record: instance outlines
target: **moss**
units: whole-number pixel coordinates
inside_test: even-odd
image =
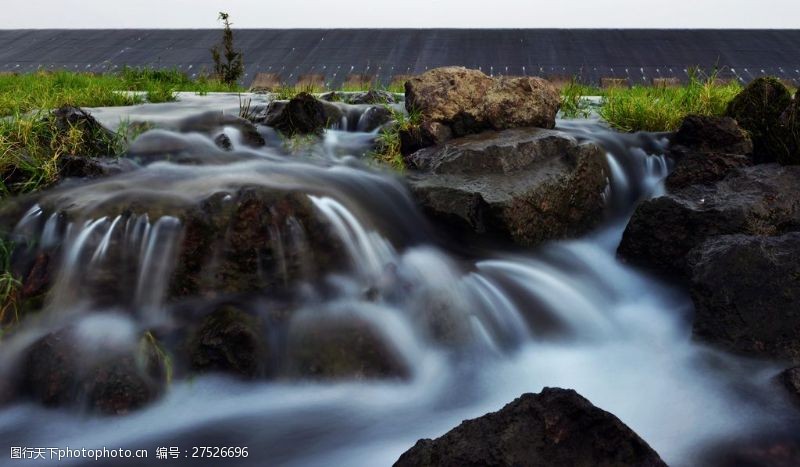
[[[781,117],[792,102],[791,95],[787,89],[778,79],[770,77],[762,77],[753,81],[731,101],[727,108],[726,115],[737,120],[740,126],[749,132],[753,141],[754,149],[754,157],[757,162],[771,162],[788,157],[789,151],[787,133],[781,122]]]

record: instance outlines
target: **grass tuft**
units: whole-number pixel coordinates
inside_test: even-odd
[[[392,125],[380,132],[376,140],[376,147],[369,155],[374,159],[390,166],[401,173],[407,168],[401,150],[401,133],[406,132],[413,132],[422,122],[422,115],[420,111],[413,110],[408,114],[386,105],[385,107],[391,112],[394,122]]]
[[[642,87],[638,86],[628,89],[607,89],[599,113],[613,128],[626,132],[643,131],[676,131],[685,117],[690,114],[713,116],[724,116],[727,105],[743,88],[736,82],[720,83],[715,73],[705,79],[700,79],[696,73],[691,73],[688,85],[680,87]]]

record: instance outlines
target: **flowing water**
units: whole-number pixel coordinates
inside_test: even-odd
[[[222,376],[202,376],[175,381],[161,400],[126,417],[102,417],[73,410],[56,410],[25,403],[0,410],[0,445],[19,446],[151,449],[151,458],[157,447],[247,446],[251,456],[241,462],[256,465],[323,466],[389,466],[420,438],[437,437],[464,420],[495,411],[524,392],[538,392],[545,386],[572,388],[631,427],[671,465],[694,465],[700,452],[711,443],[776,428],[784,417],[769,380],[777,370],[767,363],[746,361],[706,348],[690,340],[691,303],[683,293],[622,265],[614,256],[624,226],[637,200],[660,193],[669,164],[663,155],[665,138],[653,134],[620,135],[594,121],[560,122],[558,127],[578,138],[596,141],[607,150],[612,175],[606,195],[609,216],[601,228],[581,239],[548,244],[528,252],[482,246],[473,250],[444,240],[423,218],[402,182],[392,174],[366,166],[357,156],[375,135],[329,130],[322,142],[290,158],[273,147],[250,149],[234,141],[234,152],[222,152],[203,136],[171,134],[194,159],[193,165],[157,162],[107,180],[59,189],[33,205],[14,231],[19,238],[40,238],[38,249],[61,244],[62,263],[47,310],[6,344],[2,364],[9,367],[20,350],[38,336],[68,323],[77,324],[84,347],[96,352],[111,346],[131,346],[142,330],[171,325],[178,311],[165,297],[184,229],[175,213],[216,193],[228,193],[243,185],[301,193],[311,201],[316,219],[329,226],[331,247],[340,251],[348,267],[317,279],[312,272],[289,275],[289,257],[313,269],[309,234],[292,218],[265,239],[277,253],[273,267],[287,281],[297,310],[292,326],[327,317],[362,320],[371,324],[409,373],[406,379],[339,382],[299,381],[288,378],[250,383]],[[134,199],[157,206],[139,214],[122,213],[117,207]],[[116,266],[114,281],[124,281],[124,287],[109,287],[108,265]]]

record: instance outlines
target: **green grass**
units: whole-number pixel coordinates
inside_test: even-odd
[[[704,80],[692,75],[687,85],[678,87],[642,87],[638,86],[628,89],[609,89],[605,91],[604,99],[599,111],[600,116],[614,128],[624,132],[643,131],[676,131],[687,115],[694,114],[712,116],[724,115],[727,105],[742,89],[738,82],[719,83],[714,75]]]
[[[583,98],[587,96],[599,96],[603,94],[600,89],[578,83],[574,77],[562,90],[562,103],[561,110],[563,118],[585,118],[589,116],[591,112],[588,104]]]
[[[89,150],[100,139],[111,139],[101,142],[112,157],[125,149],[127,129],[123,128],[113,137],[103,134],[89,134],[81,128],[58,129],[49,114],[50,110],[66,105],[81,107],[125,106],[145,102],[173,102],[178,91],[206,94],[210,92],[238,92],[242,89],[204,76],[194,81],[178,70],[164,70],[124,68],[120,73],[100,75],[62,71],[0,76],[0,198],[16,193],[30,192],[51,184],[58,179],[58,159],[64,155],[90,156],[98,155]]]
[[[387,104],[386,108],[392,112],[394,123],[391,127],[380,132],[376,140],[376,147],[369,155],[374,159],[390,166],[399,172],[403,172],[406,167],[404,159],[401,151],[401,140],[400,136],[401,132],[413,131],[422,123],[422,114],[414,110],[407,114],[396,110]]]
[[[10,272],[11,254],[13,250],[13,244],[3,238],[0,241],[0,329],[18,322],[20,313],[19,300],[19,289],[21,285],[20,281]]]

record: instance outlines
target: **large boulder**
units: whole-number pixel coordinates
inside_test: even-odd
[[[511,239],[522,245],[534,245],[545,241],[579,236],[594,227],[602,218],[604,207],[603,192],[607,184],[608,171],[605,153],[595,144],[582,144],[566,134],[552,130],[528,128],[495,132],[491,131],[452,140],[441,146],[418,151],[407,158],[407,163],[418,171],[408,177],[415,197],[426,213],[435,221],[457,233],[465,231]]]
[[[673,278],[688,279],[687,256],[690,251],[711,237],[730,234],[767,235],[776,235],[800,229],[800,192],[797,188],[800,177],[800,167],[781,166],[776,164],[764,164],[733,170],[721,181],[709,184],[696,184],[680,188],[666,195],[642,202],[636,209],[624,233],[618,252],[623,259],[630,263]]]
[[[789,106],[792,100],[791,94],[778,79],[770,77],[761,77],[753,81],[730,102],[726,112],[727,116],[734,118],[740,126],[749,132],[752,138],[754,146],[754,156],[759,163],[772,162],[785,158],[788,153],[786,129],[781,123],[781,116]]]
[[[423,439],[402,455],[394,465],[400,467],[535,467],[566,466],[582,467],[619,466],[653,467],[666,465],[651,447],[615,416],[593,405],[574,391],[555,388],[546,388],[539,394],[525,394],[498,411],[463,423],[438,439]]]
[[[694,333],[696,337],[731,350],[753,355],[786,359],[800,364],[800,260],[800,231],[774,237],[731,235],[712,238],[697,247],[689,256],[689,267],[691,271],[691,293],[695,306]]]
[[[524,77],[512,78],[508,77],[492,78],[479,71],[458,67],[445,67],[431,70],[406,82],[406,107],[409,112],[420,112],[423,122],[430,124],[435,122],[448,127],[454,136],[462,136],[490,129],[499,130],[521,127],[533,127],[554,128],[555,117],[560,106],[560,95],[554,86],[542,78]]]

